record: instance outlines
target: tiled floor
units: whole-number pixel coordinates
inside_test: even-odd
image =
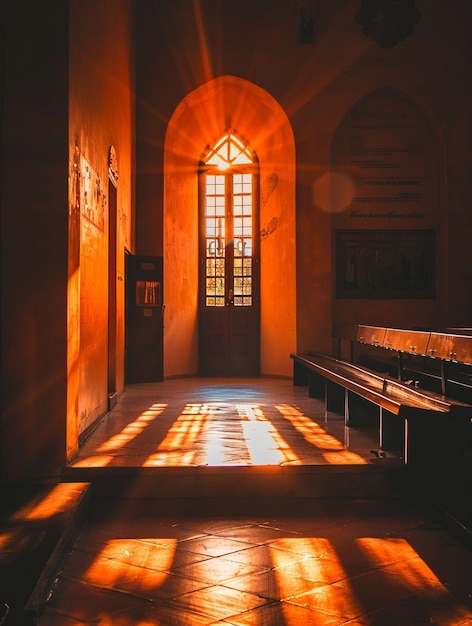
[[[432,525],[414,510],[401,505],[396,501],[306,501],[289,504],[272,500],[265,503],[249,501],[209,503],[128,501],[98,505],[71,550],[40,623],[45,626],[91,624],[122,626],[264,625],[283,626],[319,625],[386,626],[436,624],[445,626],[472,624],[471,578],[472,556],[442,530]]]
[[[270,465],[364,464],[373,458],[372,449],[378,448],[378,429],[347,429],[341,416],[331,413],[326,417],[323,402],[309,398],[306,388],[293,386],[291,380],[274,378],[224,379],[193,378],[169,380],[162,383],[130,385],[118,404],[83,445],[74,467],[136,467]]]
[[[305,626],[318,625],[385,626],[434,624],[444,626],[472,625],[472,554],[429,516],[400,497],[357,498],[321,498],[233,497],[229,491],[220,498],[181,497],[178,492],[164,498],[101,498],[95,501],[82,529],[70,548],[39,619],[40,626],[66,626],[92,624],[103,626]],[[376,444],[375,431],[346,431],[340,419],[330,414],[326,423],[322,404],[307,397],[306,389],[292,387],[291,381],[272,379],[231,380],[199,379],[129,386],[124,397],[83,446],[75,465],[79,468],[145,467],[163,471],[167,468],[192,466],[204,473],[206,465],[245,467],[249,465],[306,466],[371,465]]]

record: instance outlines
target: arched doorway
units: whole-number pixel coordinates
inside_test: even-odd
[[[292,364],[289,355],[296,347],[295,151],[293,134],[288,118],[279,103],[263,89],[245,80],[232,76],[223,76],[210,81],[188,94],[177,107],[169,120],[164,147],[164,281],[165,288],[164,377],[192,375],[199,374],[199,185],[202,155],[227,133],[228,128],[237,129],[238,138],[244,137],[258,161],[257,202],[260,208],[256,237],[260,252],[260,307],[259,370],[262,375],[290,376]]]

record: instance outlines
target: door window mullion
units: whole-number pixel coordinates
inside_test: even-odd
[[[226,214],[225,210],[226,200],[225,179],[224,175],[206,175],[205,180],[205,210],[204,223],[205,235],[205,300],[206,306],[225,306],[225,280],[226,276],[225,259],[225,228]]]
[[[233,177],[229,172],[226,176],[226,207],[225,205],[227,235],[226,242],[226,292],[227,304],[232,305],[234,301],[234,274],[233,269],[234,247],[234,226],[233,221],[234,217],[233,208]]]
[[[252,306],[253,302],[253,217],[253,186],[251,173],[234,174],[233,187],[233,201],[234,255],[233,269],[234,277],[234,302],[236,306]]]

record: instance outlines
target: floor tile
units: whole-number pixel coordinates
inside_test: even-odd
[[[295,497],[235,497],[235,488],[220,496],[195,498],[174,493],[169,498],[104,496],[95,500],[81,531],[71,546],[47,603],[43,606],[37,626],[171,626],[418,626],[429,624],[444,626],[472,626],[472,554],[415,504],[397,495],[381,497]],[[333,466],[335,482],[349,481],[342,466],[376,465],[371,450],[378,446],[376,429],[346,429],[340,416],[330,413],[326,422],[323,404],[286,379],[200,379],[128,386],[124,396],[83,445],[74,464],[102,469],[117,467],[155,471],[151,466],[177,472],[200,465],[198,472],[221,465],[223,486],[245,481],[250,474],[231,474],[235,466],[263,468],[264,462],[297,471],[297,466]],[[281,474],[267,474],[277,493]],[[392,463],[402,460],[391,454]]]

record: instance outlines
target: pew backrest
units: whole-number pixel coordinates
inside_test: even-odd
[[[379,371],[383,368],[400,381],[412,378],[428,388],[472,404],[472,329],[449,328],[442,331],[392,328],[360,324],[349,324],[333,326],[333,336],[338,342],[338,358],[343,358],[343,344],[349,343],[349,361],[353,363],[359,362]]]

